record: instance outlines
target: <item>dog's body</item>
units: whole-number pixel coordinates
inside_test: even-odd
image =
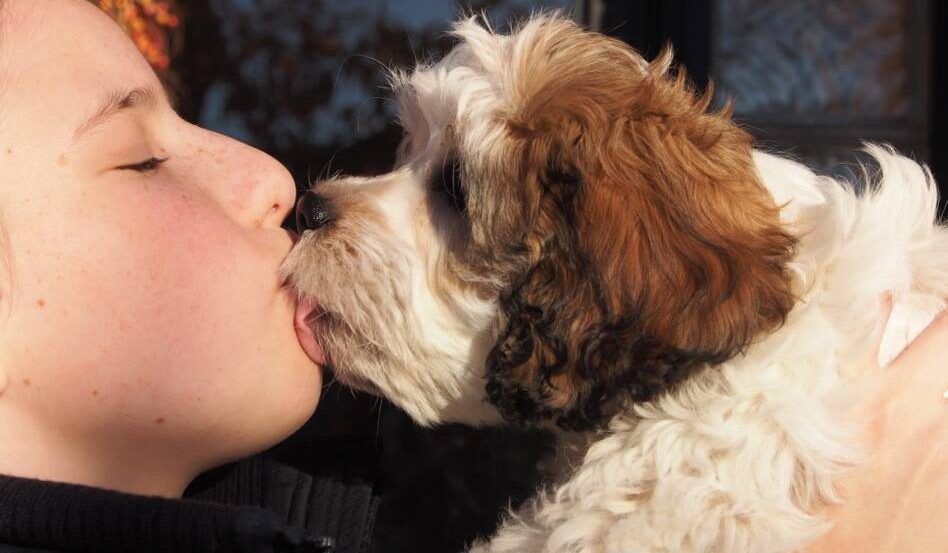
[[[820,505],[837,500],[832,479],[861,455],[840,416],[847,398],[846,383],[837,369],[866,350],[866,340],[878,322],[878,294],[892,289],[897,300],[882,343],[881,361],[887,362],[930,321],[948,297],[948,232],[933,225],[935,195],[926,174],[915,163],[880,149],[870,149],[884,170],[874,193],[856,197],[849,185],[818,177],[802,165],[765,154],[755,156],[765,183],[785,207],[787,225],[803,231],[793,266],[801,297],[784,326],[740,356],[692,378],[657,401],[630,407],[611,419],[608,432],[596,434],[583,458],[550,493],[541,495],[507,520],[493,539],[474,548],[476,552],[589,552],[634,553],[795,551],[822,532],[828,522],[815,514]]]
[[[750,137],[667,74],[667,57],[649,65],[630,49],[553,16],[534,17],[512,36],[500,36],[467,20],[456,29],[464,42],[440,63],[396,79],[407,136],[398,169],[383,177],[339,179],[318,185],[320,213],[286,264],[287,276],[305,296],[319,302],[321,316],[313,323],[341,381],[381,392],[423,424],[452,421],[482,424],[506,420],[559,426],[584,447],[552,487],[506,520],[491,541],[474,545],[477,552],[793,552],[819,534],[827,523],[816,514],[822,505],[837,500],[832,479],[861,455],[843,418],[848,394],[841,366],[867,351],[880,316],[880,294],[891,290],[896,301],[880,357],[889,361],[948,301],[948,230],[935,224],[936,190],[926,169],[883,148],[868,147],[880,169],[860,193],[791,161],[751,150]]]

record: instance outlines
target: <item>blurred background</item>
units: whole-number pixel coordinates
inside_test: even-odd
[[[121,9],[137,4],[159,27],[147,28],[125,12],[125,23],[174,90],[182,116],[268,151],[291,169],[301,190],[315,179],[341,173],[359,174],[384,172],[390,168],[401,132],[392,122],[394,109],[385,85],[387,67],[409,67],[417,61],[436,58],[452,46],[448,25],[461,12],[484,11],[497,26],[540,8],[559,8],[589,27],[627,41],[650,59],[666,44],[674,44],[680,65],[700,88],[714,81],[718,103],[733,99],[737,118],[769,149],[782,151],[827,173],[846,175],[853,167],[861,140],[886,142],[930,165],[941,183],[948,183],[946,156],[946,47],[948,3],[934,0],[480,0],[238,0],[100,0]],[[549,435],[514,428],[478,430],[457,426],[418,429],[401,412],[384,402],[330,386],[315,418],[278,452],[298,463],[327,463],[372,475],[380,495],[374,552],[458,552],[466,542],[495,528],[501,508],[519,503],[534,490],[551,448]]]

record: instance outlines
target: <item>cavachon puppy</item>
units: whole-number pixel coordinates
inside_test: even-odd
[[[895,305],[879,356],[887,363],[948,301],[948,231],[936,224],[936,189],[927,169],[882,147],[866,146],[876,166],[857,187],[818,175],[797,162],[754,150],[751,137],[724,112],[709,111],[710,93],[698,97],[682,77],[669,76],[670,54],[649,63],[623,43],[582,29],[561,16],[541,13],[505,36],[470,18],[453,28],[460,42],[442,61],[392,77],[405,136],[394,171],[382,176],[337,178],[315,184],[297,207],[302,236],[284,267],[285,275],[302,297],[297,323],[316,330],[307,347],[315,358],[324,354],[341,382],[386,396],[421,424],[514,422],[558,428],[565,441],[584,443],[580,452],[539,496],[505,519],[494,538],[471,546],[478,552],[724,553],[795,551],[827,528],[819,508],[838,499],[832,479],[861,456],[851,430],[843,421],[847,395],[841,366],[868,350],[881,314],[880,294],[892,290]]]

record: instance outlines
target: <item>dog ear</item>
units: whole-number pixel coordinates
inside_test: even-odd
[[[567,428],[586,428],[604,423],[624,401],[647,401],[706,365],[724,362],[746,349],[757,336],[780,326],[794,303],[786,266],[793,252],[795,240],[780,227],[779,212],[752,165],[751,138],[734,124],[727,113],[709,113],[710,93],[698,98],[682,76],[669,78],[670,52],[648,66],[624,44],[582,31],[570,23],[553,20],[546,29],[532,21],[521,34],[513,64],[519,108],[509,117],[508,128],[520,161],[519,178],[534,200],[521,250],[529,260],[501,297],[499,338],[488,359],[488,397],[509,418],[529,423],[549,419]]]

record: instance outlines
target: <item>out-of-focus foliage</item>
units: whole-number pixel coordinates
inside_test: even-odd
[[[98,0],[98,5],[109,14],[123,27],[151,64],[159,71],[167,69],[170,63],[168,31],[177,28],[181,22],[175,13],[172,0]]]
[[[266,149],[289,167],[302,188],[315,178],[341,171],[348,173],[377,173],[390,169],[400,132],[393,124],[394,115],[387,86],[388,68],[405,68],[443,53],[454,42],[447,32],[449,23],[463,10],[448,0],[194,0],[178,2],[183,21],[179,54],[173,59],[171,80],[177,92],[180,112],[204,125]],[[464,12],[486,12],[498,20],[525,13],[537,3],[526,0],[475,0],[465,3]]]

